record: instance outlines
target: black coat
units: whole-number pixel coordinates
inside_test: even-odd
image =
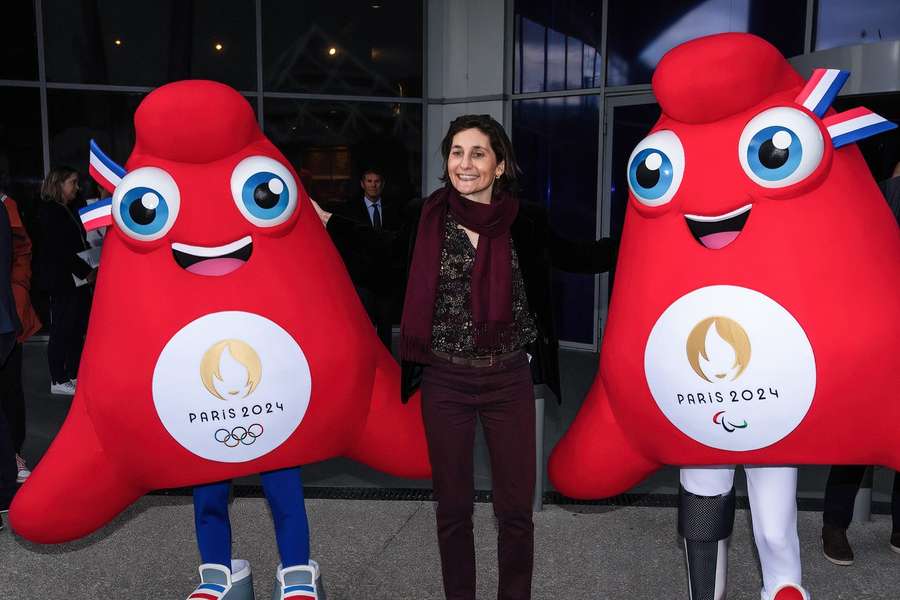
[[[333,240],[344,262],[348,272],[355,286],[369,290],[378,294],[389,294],[403,288],[404,262],[394,249],[404,226],[404,217],[395,203],[383,199],[381,203],[382,231],[390,243],[386,245],[372,242],[373,227],[366,204],[362,196],[357,196],[334,208],[334,214],[353,222],[357,227],[352,230],[346,230],[343,235],[332,235]]]
[[[83,228],[78,218],[65,206],[53,201],[42,201],[40,207],[40,218],[41,230],[40,245],[35,272],[38,287],[53,294],[75,289],[73,274],[82,279],[86,278],[93,269],[76,254],[88,248]]]
[[[511,227],[512,242],[518,257],[529,307],[534,316],[539,338],[526,349],[532,355],[531,368],[534,383],[548,385],[559,401],[561,397],[558,352],[559,344],[553,314],[553,304],[551,292],[551,267],[570,272],[593,274],[607,271],[615,265],[618,245],[609,238],[592,241],[572,241],[560,236],[550,227],[545,210],[539,205],[522,202],[516,218]],[[405,402],[420,385],[422,365],[403,361],[402,395]],[[411,263],[421,206],[410,217],[408,224],[410,233],[407,254],[407,266]]]
[[[558,235],[549,225],[545,210],[540,205],[523,203],[511,228],[512,242],[517,253],[530,310],[534,316],[539,338],[526,349],[532,355],[531,368],[534,383],[548,385],[559,401],[561,397],[558,353],[559,343],[553,318],[553,304],[551,292],[551,267],[570,272],[593,274],[608,271],[615,265],[619,245],[608,237],[593,241],[573,241]],[[356,221],[339,217],[330,219],[327,228],[337,246],[350,239],[374,252],[405,256],[407,273],[411,262],[422,204],[420,203],[406,215],[403,229],[399,232],[375,233],[370,226],[366,228]],[[406,361],[402,361],[402,398],[405,402],[420,385],[423,365]]]

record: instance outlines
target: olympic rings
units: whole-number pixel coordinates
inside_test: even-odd
[[[222,443],[227,447],[234,448],[242,444],[250,446],[263,434],[264,430],[263,426],[257,422],[247,428],[240,426],[236,426],[230,431],[224,428],[216,430],[214,434],[214,439],[218,442]]]

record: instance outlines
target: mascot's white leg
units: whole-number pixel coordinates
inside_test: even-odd
[[[707,467],[683,468],[680,473],[681,486],[679,500],[678,529],[684,540],[688,577],[689,600],[721,600],[725,598],[727,566],[727,544],[733,528],[735,504],[733,485],[734,466]]]
[[[797,530],[797,505],[796,501],[797,469],[793,467],[744,467],[746,471],[754,537],[760,560],[763,578],[762,600],[809,600],[809,595],[801,586],[801,568],[799,542]]]

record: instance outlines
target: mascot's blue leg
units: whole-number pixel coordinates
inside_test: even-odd
[[[277,543],[282,561],[276,573],[276,584],[273,590],[273,600],[283,600],[287,598],[301,600],[327,600],[318,564],[310,559],[309,526],[305,508],[300,468],[292,468],[261,474],[263,487],[272,512]]]
[[[252,576],[249,564],[246,560],[232,560],[231,555],[232,534],[228,511],[228,502],[231,485],[230,480],[196,487],[193,493],[196,535],[198,546],[203,563],[200,567],[201,584],[188,596],[188,600],[254,600]]]
[[[264,492],[269,503],[273,519],[277,543],[283,568],[308,564],[310,556],[309,528],[304,499],[300,467],[262,473],[261,475]]]
[[[193,492],[194,514],[197,541],[202,563],[208,563],[229,566],[231,562],[232,532],[228,512],[228,502],[231,485],[231,481],[224,481],[195,487]]]

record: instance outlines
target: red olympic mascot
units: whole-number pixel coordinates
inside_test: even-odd
[[[900,356],[894,346],[900,335],[900,233],[854,141],[895,126],[863,108],[836,114],[829,106],[850,73],[820,68],[806,83],[772,45],[752,35],[731,33],[696,39],[665,54],[652,80],[663,114],[634,150],[627,166],[630,194],[599,373],[570,430],[555,449],[549,464],[551,481],[564,495],[580,498],[608,497],[625,491],[664,464],[697,467],[682,469],[679,529],[685,539],[692,600],[724,598],[725,545],[734,520],[733,465],[751,465],[747,472],[754,533],[763,571],[762,600],[798,600],[810,597],[800,585],[799,546],[796,531],[796,469],[778,465],[820,463],[878,464],[900,469],[900,450],[896,430],[900,406],[886,391],[900,388]]]
[[[93,204],[81,214],[87,228],[109,224],[74,401],[59,435],[11,505],[10,520],[17,533],[34,542],[53,543],[76,539],[96,530],[149,490],[196,485],[195,504],[203,583],[191,597],[244,600],[249,579],[246,561],[231,562],[227,510],[228,486],[203,485],[261,472],[274,517],[283,563],[276,574],[282,597],[317,598],[318,566],[308,559],[308,535],[298,466],[344,455],[396,476],[423,478],[430,474],[419,402],[400,403],[400,368],[376,337],[339,256],[290,163],[261,132],[249,103],[230,87],[210,81],[184,81],[163,86],[148,95],[135,112],[136,145],[123,169],[92,144],[91,174],[114,195],[105,205]],[[286,560],[282,537],[299,545]],[[280,516],[292,522],[280,528]]]

